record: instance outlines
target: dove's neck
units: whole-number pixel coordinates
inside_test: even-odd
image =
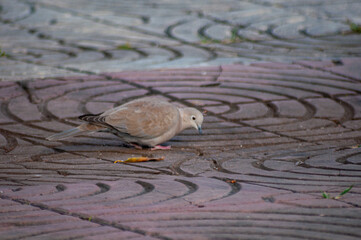
[[[186,109],[188,108],[179,108],[180,116],[181,119],[179,129],[178,133],[179,132],[180,132],[188,128],[192,127],[192,125],[190,123],[189,119],[190,117]]]

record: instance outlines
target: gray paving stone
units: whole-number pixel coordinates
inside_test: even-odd
[[[205,34],[211,38],[215,40],[220,40],[218,41],[226,40],[231,38],[231,33],[232,27],[230,26],[218,24],[214,25],[213,25],[207,28]]]
[[[0,45],[12,59],[29,64],[41,64],[41,67],[28,69],[26,75],[37,77],[51,76],[55,69],[45,71],[41,68],[55,65],[69,68],[74,72],[84,70],[96,73],[132,69],[149,69],[171,67],[208,66],[240,62],[245,64],[263,60],[285,62],[309,59],[330,59],[340,57],[359,56],[361,51],[359,47],[360,35],[351,31],[348,20],[358,24],[359,3],[353,1],[345,3],[320,1],[316,3],[308,1],[297,3],[284,1],[274,2],[263,1],[259,2],[242,2],[234,1],[216,2],[202,1],[195,3],[186,2],[182,3],[176,2],[170,4],[163,2],[143,2],[137,3],[106,1],[99,3],[95,1],[68,1],[60,3],[46,0],[36,0],[2,1],[2,31]],[[4,80],[18,80],[22,77],[15,78],[5,70],[0,69]],[[131,46],[129,50],[119,54],[114,53],[119,46]],[[196,51],[205,51],[212,59],[200,58]],[[15,69],[16,76],[25,69]],[[142,51],[147,51],[146,55],[136,55]],[[202,33],[211,38],[202,39]],[[103,50],[109,51],[105,58]],[[195,51],[186,51],[191,47]],[[233,34],[238,33],[239,37]]]

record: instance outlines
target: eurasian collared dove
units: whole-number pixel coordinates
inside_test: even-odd
[[[129,143],[137,148],[150,147],[153,149],[170,149],[170,146],[160,146],[159,144],[164,142],[170,139],[185,129],[194,127],[202,134],[201,125],[203,121],[203,116],[201,112],[194,108],[179,108],[172,104],[166,101],[156,97],[147,97],[135,100],[108,110],[100,114],[89,114],[78,117],[85,122],[77,127],[48,137],[47,140],[51,141],[64,139],[73,136],[79,135],[85,132],[108,131],[121,138],[125,142]]]

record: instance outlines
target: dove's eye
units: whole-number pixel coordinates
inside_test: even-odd
[[[192,121],[193,120],[196,120],[196,117],[195,116],[191,116]]]

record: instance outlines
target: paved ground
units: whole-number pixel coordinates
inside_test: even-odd
[[[6,55],[0,59],[0,152],[0,239],[361,239],[361,55],[360,36],[352,23],[360,23],[361,2],[315,1],[208,1],[186,2],[83,1],[29,1],[1,0],[0,46]],[[113,136],[101,133],[73,138],[58,142],[47,142],[45,137],[78,124],[77,116],[86,113],[95,113],[145,95],[158,95],[179,105],[194,106],[206,112],[203,136],[189,129],[168,142],[173,146],[171,151],[150,151],[127,148]],[[114,165],[115,160],[125,159],[132,156],[165,157],[165,161]],[[336,196],[351,186],[351,190],[340,198]],[[322,196],[322,192],[331,196],[327,199]]]

